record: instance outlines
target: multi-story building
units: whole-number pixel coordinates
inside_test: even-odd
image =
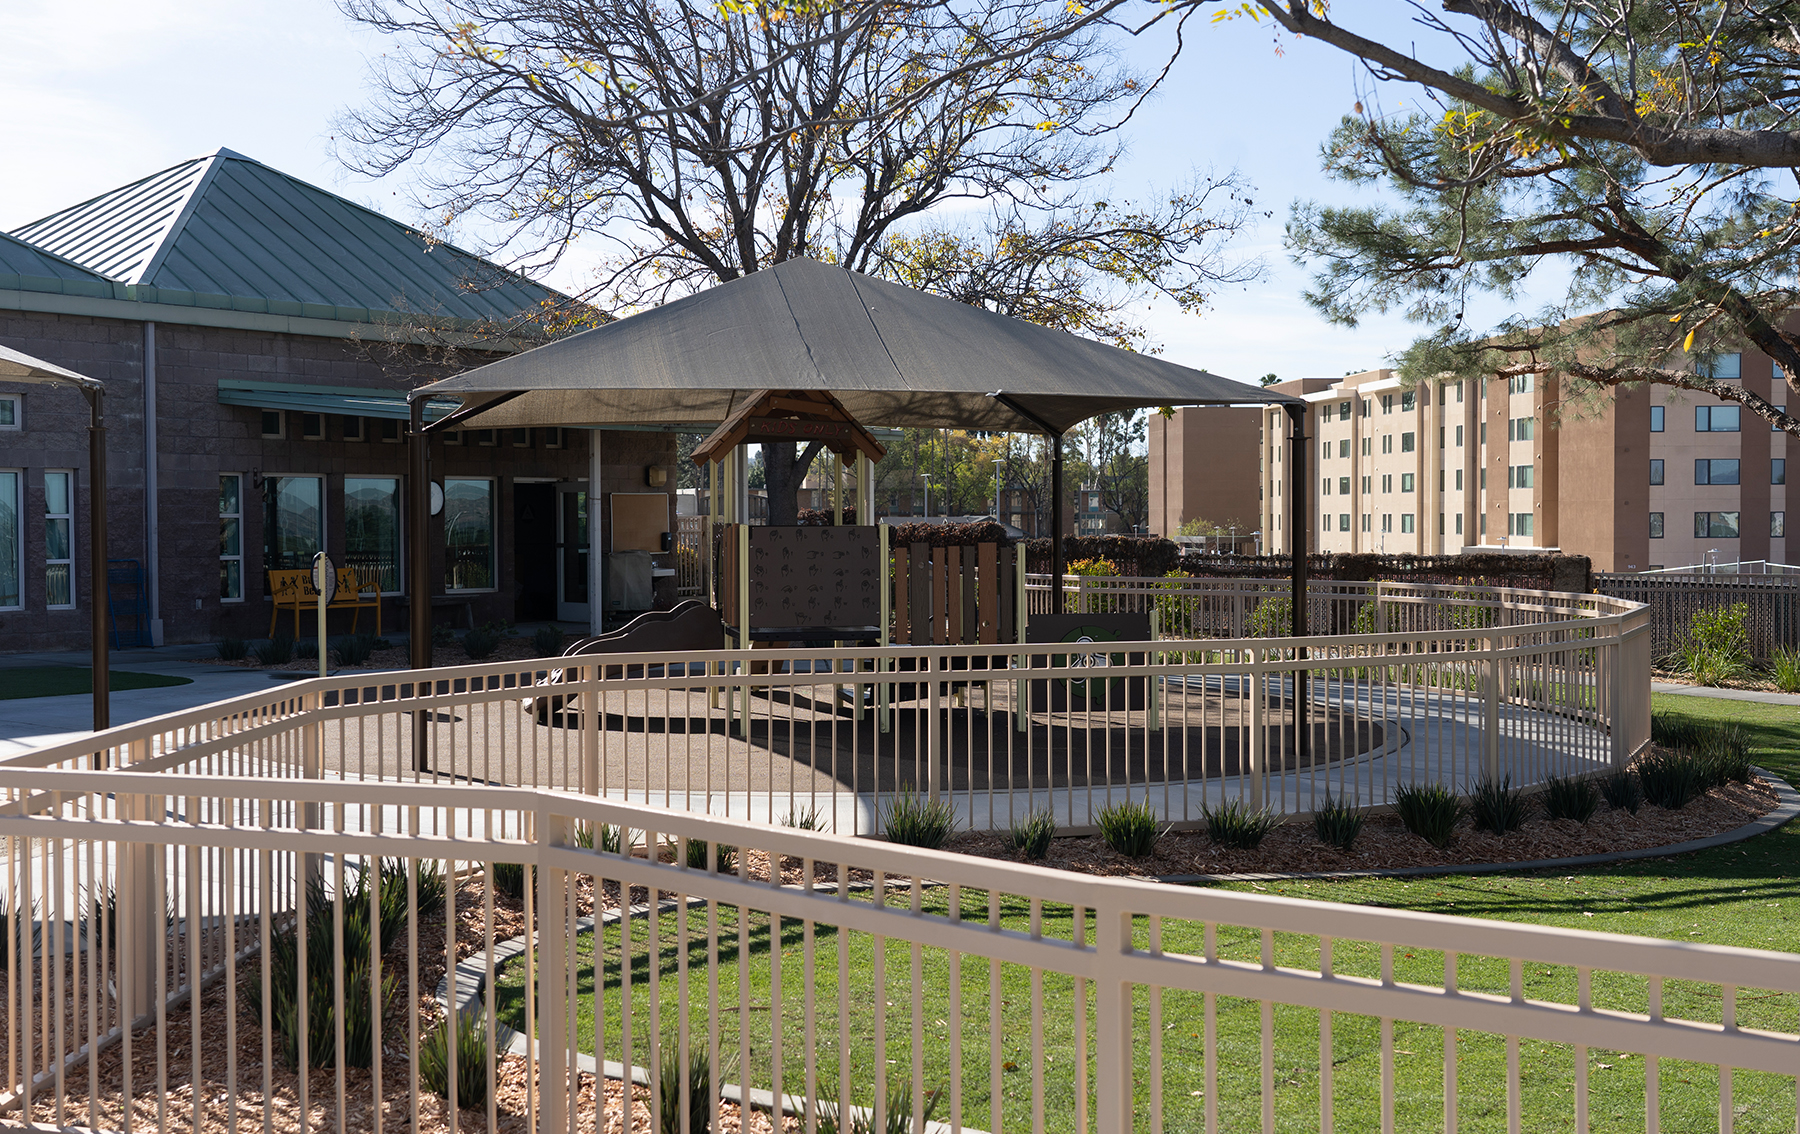
[[[1252,407],[1189,407],[1176,410],[1171,418],[1152,413],[1148,420],[1147,438],[1149,497],[1148,532],[1174,537],[1189,520],[1206,520],[1219,525],[1234,520],[1255,524],[1260,509],[1258,463],[1263,431],[1263,411]]]
[[[1307,400],[1311,547],[1321,551],[1440,554],[1469,550],[1548,549],[1589,556],[1601,570],[1631,571],[1704,562],[1767,559],[1785,561],[1785,437],[1734,405],[1706,394],[1670,388],[1568,391],[1556,375],[1404,384],[1389,370],[1375,370],[1332,381],[1290,382],[1276,387]],[[1269,550],[1285,551],[1289,432],[1284,413],[1266,410],[1262,430],[1262,522]],[[1716,356],[1713,372],[1777,403],[1785,401],[1781,377],[1768,356],[1748,352]]]

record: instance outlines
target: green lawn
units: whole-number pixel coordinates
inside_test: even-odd
[[[92,693],[92,669],[88,667],[47,666],[27,668],[0,668],[0,699],[12,699],[72,695],[87,695]],[[184,685],[193,679],[176,676],[109,670],[108,690],[113,692]]]
[[[704,912],[658,918],[657,1002],[665,1032],[685,1013],[697,1036],[716,1025],[727,1052],[748,1051],[750,1081],[769,1086],[778,1030],[784,1091],[802,1093],[810,1050],[827,1091],[838,1077],[840,996],[850,1044],[854,1101],[871,1103],[879,1071],[904,1080],[911,1072],[916,1023],[927,1084],[949,1082],[951,1030],[962,1030],[964,1124],[992,1129],[988,1028],[998,1021],[1002,1047],[999,1129],[1026,1129],[1039,1106],[1050,1129],[1076,1130],[1077,991],[1071,980],[1004,966],[995,999],[987,963],[963,959],[960,1012],[948,993],[951,960],[943,951],[890,943],[879,951],[870,938],[816,925],[815,971],[803,971],[802,925],[785,921],[776,951],[767,918],[752,914],[740,938],[735,909],[717,912],[722,954],[709,971]],[[1800,823],[1752,842],[1695,855],[1564,874],[1280,884],[1264,888],[1294,896],[1771,949],[1792,948],[1800,932]],[[1220,1062],[1217,1098],[1221,1130],[1255,1129],[1260,1125],[1260,1005],[1221,996],[1214,1005]],[[1204,1117],[1203,1000],[1167,992],[1161,1014],[1165,1130],[1196,1129]],[[1317,1129],[1320,1090],[1318,1014],[1277,1006],[1272,1013],[1278,1129]],[[1334,1106],[1339,1130],[1374,1128],[1379,1124],[1379,1021],[1338,1013],[1333,1023]],[[1395,1024],[1396,1121],[1399,1129],[1441,1130],[1445,1035],[1439,1028]],[[1791,777],[1800,769],[1800,712],[1791,708],[1658,696],[1656,710],[1735,719],[1753,732],[1758,763]],[[1505,1129],[1505,1050],[1501,1038],[1464,1032],[1456,1040],[1461,1131]],[[1563,1044],[1522,1044],[1524,1129],[1572,1130],[1573,1050]],[[1593,1130],[1643,1130],[1644,1061],[1610,1051],[1588,1052]],[[1661,1072],[1663,1130],[1716,1129],[1717,1081],[1710,1068],[1664,1061]],[[1738,1131],[1793,1130],[1794,1080],[1739,1073],[1733,1086]],[[614,1060],[620,1056],[621,935],[615,926],[601,937],[602,1047]],[[641,1014],[651,992],[649,924],[639,919],[630,934],[631,994],[640,1017],[632,1061],[650,1062]],[[1745,992],[1739,1003],[1741,1025],[1794,1031],[1800,998]],[[1672,1016],[1717,1021],[1721,1009],[1718,988],[1670,982],[1664,1008]],[[1598,1006],[1645,1011],[1645,981],[1596,972],[1592,994]],[[595,1050],[593,936],[578,940],[582,1048]],[[1574,970],[1533,966],[1524,973],[1525,994],[1533,999],[1574,1000]],[[1463,957],[1458,964],[1461,987],[1504,994],[1510,977],[1504,961]],[[1442,955],[1400,948],[1394,955],[1395,979],[1430,984],[1442,981]],[[1137,1003],[1137,1111],[1147,1114],[1151,1024],[1148,995]],[[496,992],[503,1019],[524,1028],[524,965],[505,969]],[[1381,958],[1376,947],[1339,941],[1334,958],[1338,971],[1377,977]],[[1316,941],[1282,935],[1274,942],[1277,964],[1317,968]],[[1261,944],[1256,931],[1221,927],[1217,944],[1223,956],[1255,961]],[[1163,948],[1172,952],[1202,952],[1200,925],[1164,924]],[[1042,932],[1066,939],[1073,929],[1068,908],[1044,907]],[[1008,903],[1001,914],[1008,927],[1030,929],[1029,908]],[[708,972],[716,972],[722,1012],[711,1022],[706,1013]],[[987,895],[965,892],[965,918],[986,919]],[[947,896],[931,890],[920,896],[924,910],[944,913]],[[927,993],[915,1019],[912,1001],[915,964]],[[886,1029],[886,1064],[874,1054],[877,1025]],[[809,1000],[817,1014],[811,1034],[804,1023]],[[849,983],[839,986],[840,948]]]

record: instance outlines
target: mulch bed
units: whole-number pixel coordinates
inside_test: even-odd
[[[1172,831],[1161,839],[1150,857],[1132,860],[1110,849],[1098,835],[1055,839],[1042,866],[1097,875],[1155,877],[1195,874],[1294,873],[1386,870],[1411,867],[1456,866],[1582,856],[1665,846],[1729,831],[1750,822],[1776,807],[1778,797],[1768,784],[1759,780],[1750,785],[1728,784],[1671,812],[1645,803],[1635,815],[1602,804],[1587,824],[1550,819],[1534,806],[1525,825],[1501,837],[1476,829],[1467,818],[1459,822],[1453,842],[1442,850],[1407,831],[1394,814],[1371,815],[1349,852],[1320,843],[1310,823],[1289,823],[1277,828],[1254,850],[1232,850],[1215,844],[1203,830]],[[1003,833],[981,832],[957,836],[947,850],[990,858],[1018,859]]]
[[[1653,667],[1652,672],[1653,680],[1667,683],[1691,686],[1697,688],[1721,688],[1768,692],[1790,692],[1782,689],[1766,676],[1759,674],[1737,679],[1728,680],[1712,686],[1706,686],[1696,682],[1684,671],[1672,671]]]
[[[470,658],[459,640],[451,644],[434,646],[432,665],[438,668],[490,662],[523,661],[540,657],[532,638],[520,636],[504,636],[491,654],[479,659]],[[406,646],[374,650],[366,662],[353,666],[340,665],[334,653],[328,657],[331,673],[410,668],[412,662]],[[248,669],[316,673],[318,666],[317,654],[297,654],[290,662],[278,665],[265,665],[252,653],[244,659],[228,660],[217,657],[197,659],[197,664],[229,666]]]

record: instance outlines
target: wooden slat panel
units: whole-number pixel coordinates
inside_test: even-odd
[[[978,643],[983,644],[994,644],[998,642],[1000,585],[998,578],[999,545],[989,543],[979,544],[977,567],[979,592],[978,597]]]
[[[910,618],[911,581],[909,548],[901,546],[891,548],[893,559],[893,616],[892,639],[900,644],[910,644],[912,640]]]
[[[961,578],[963,553],[964,549],[960,547],[944,548],[943,592],[945,597],[945,644],[961,644],[963,640],[964,612],[963,608]]]
[[[951,549],[933,548],[932,556],[931,594],[932,598],[932,644],[949,644],[947,633],[950,606],[949,599],[947,552]]]
[[[1011,643],[1017,640],[1018,619],[1016,577],[1016,556],[1022,553],[1015,547],[1008,547],[1000,550],[998,557],[999,567],[997,579],[999,585],[998,626],[998,637],[1000,642]]]
[[[912,644],[923,645],[932,644],[935,640],[932,633],[932,555],[929,545],[922,543],[911,544],[911,567],[909,578],[911,609],[910,620]]]
[[[976,566],[979,547],[967,547],[962,550],[962,567],[960,575],[961,597],[961,634],[957,639],[960,643],[969,644],[978,641],[979,626],[976,600],[978,584]]]

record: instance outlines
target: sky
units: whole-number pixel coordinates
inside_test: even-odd
[[[349,174],[331,154],[333,116],[366,100],[369,62],[385,49],[381,39],[350,25],[329,0],[288,0],[280,5],[229,0],[90,0],[73,29],[63,6],[0,0],[0,43],[8,43],[7,66],[0,70],[0,169],[0,228],[8,230],[193,156],[227,147],[412,224],[419,222],[402,177],[374,182]],[[1122,198],[1172,186],[1195,169],[1238,169],[1254,185],[1258,222],[1233,245],[1235,255],[1264,258],[1269,270],[1261,281],[1224,290],[1198,318],[1155,303],[1139,314],[1166,358],[1247,382],[1269,372],[1284,378],[1336,376],[1384,365],[1418,333],[1397,316],[1370,316],[1355,330],[1327,324],[1300,299],[1307,274],[1289,262],[1280,245],[1290,202],[1302,197],[1341,203],[1359,199],[1350,189],[1324,181],[1318,171],[1318,146],[1370,85],[1351,58],[1325,45],[1283,37],[1279,54],[1272,28],[1243,21],[1210,25],[1203,16],[1189,25],[1184,53],[1160,93],[1126,128],[1127,155],[1107,193]],[[1416,35],[1402,20],[1403,4],[1340,8],[1358,30]],[[578,286],[585,273],[577,255],[545,281],[564,288]],[[1139,43],[1126,48],[1141,67],[1160,60],[1158,45]],[[1414,96],[1398,86],[1380,95],[1390,111]],[[1470,311],[1474,325],[1508,313]]]

